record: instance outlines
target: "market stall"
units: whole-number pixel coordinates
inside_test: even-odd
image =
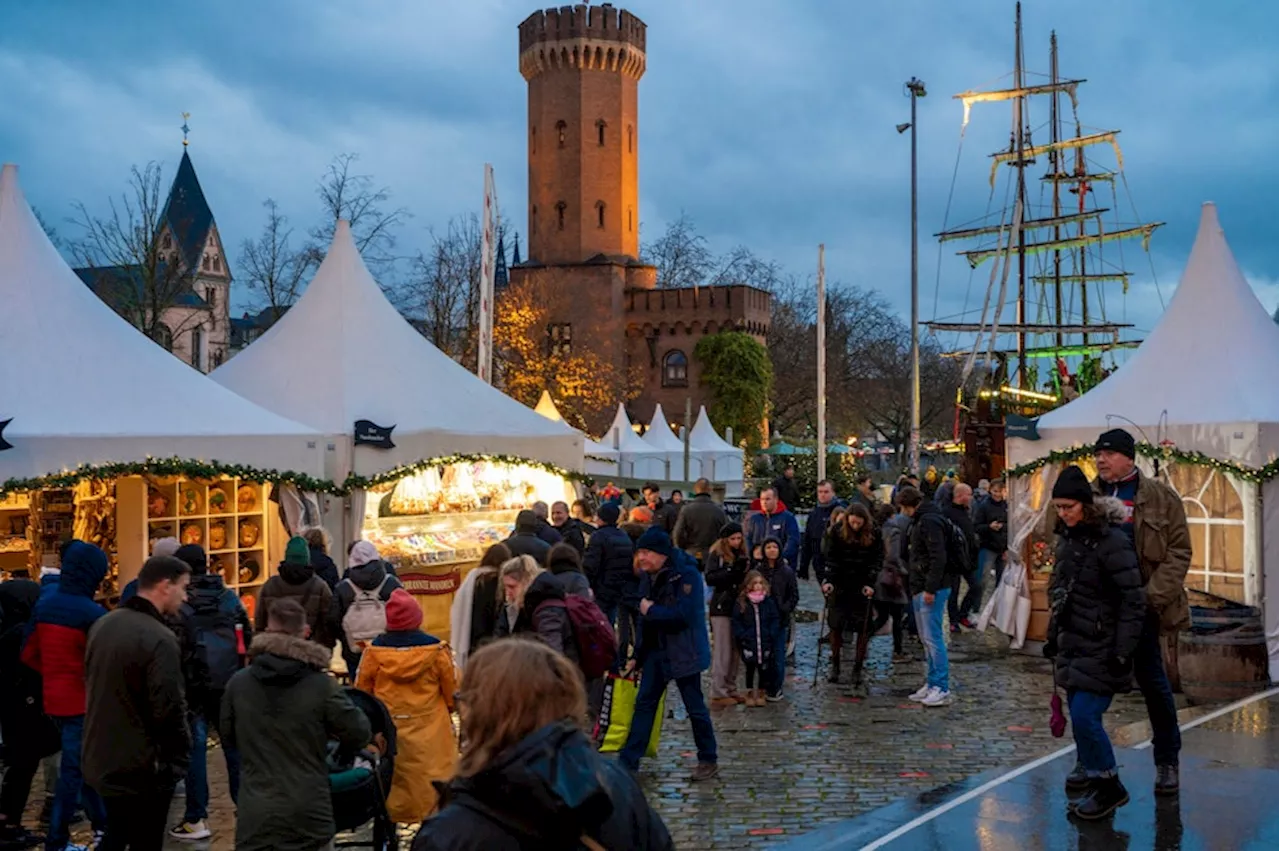
[[[711,423],[705,407],[701,407],[690,435],[691,450],[696,453],[701,462],[702,475],[714,481],[725,483],[729,490],[734,490],[731,486],[735,482],[740,490],[744,477],[744,454],[742,449],[733,445],[716,433]]]
[[[662,454],[647,443],[637,434],[626,412],[624,405],[620,403],[613,422],[599,442],[616,449],[619,458],[618,475],[622,478],[630,478],[646,480],[663,480],[666,476],[666,462]]]
[[[1052,571],[1052,542],[1048,494],[1061,468],[1068,463],[1079,463],[1092,477],[1091,445],[1101,431],[1115,427],[1127,428],[1138,441],[1139,463],[1147,475],[1159,475],[1183,497],[1194,550],[1186,586],[1264,609],[1273,680],[1277,673],[1277,551],[1275,533],[1276,499],[1277,415],[1280,404],[1277,327],[1244,278],[1230,250],[1212,204],[1205,204],[1197,237],[1179,287],[1156,328],[1124,366],[1082,397],[1038,419],[1038,440],[1014,438],[1007,441],[1011,480],[1011,557],[1028,566],[1034,590]]]
[[[278,561],[279,520],[270,503],[273,488],[293,483],[316,488],[322,468],[318,433],[251,403],[210,380],[157,346],[105,305],[69,268],[45,234],[21,193],[16,166],[5,165],[0,175],[0,334],[5,350],[0,373],[0,571],[38,573],[40,566],[57,566],[59,545],[73,536],[100,545],[110,556],[111,572],[103,594],[108,597],[137,573],[153,539],[170,535],[204,546],[230,585],[251,599]]]
[[[325,434],[326,474],[351,492],[345,502],[331,501],[325,508],[326,525],[339,543],[367,537],[399,568],[401,579],[424,607],[427,630],[447,638],[449,606],[462,574],[475,564],[487,543],[508,536],[517,510],[534,501],[572,498],[570,478],[583,468],[583,437],[562,423],[551,421],[483,382],[430,343],[388,301],[359,256],[347,222],[340,222],[322,265],[298,302],[257,341],[211,374],[213,379],[244,397]]]

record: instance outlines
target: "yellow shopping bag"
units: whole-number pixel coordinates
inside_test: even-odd
[[[599,744],[599,751],[603,753],[619,752],[627,741],[638,695],[638,679],[632,679],[610,674],[606,676],[600,714],[595,729],[595,739]],[[659,702],[645,755],[650,758],[656,756],[662,722],[665,710],[665,693]]]

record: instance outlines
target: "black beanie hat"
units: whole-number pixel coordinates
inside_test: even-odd
[[[720,530],[718,535],[719,539],[726,539],[735,534],[743,534],[743,528],[740,523],[730,521],[725,524]]]
[[[1052,495],[1053,499],[1067,499],[1091,505],[1093,501],[1093,492],[1087,477],[1079,467],[1073,465],[1065,468],[1053,486]]]
[[[1123,429],[1117,428],[1102,433],[1096,441],[1094,449],[1095,453],[1104,450],[1114,451],[1124,455],[1131,459],[1135,459],[1135,441],[1132,435]]]
[[[188,544],[181,546],[173,555],[188,565],[191,569],[193,575],[202,575],[207,573],[207,557],[205,551],[201,546],[194,544]]]

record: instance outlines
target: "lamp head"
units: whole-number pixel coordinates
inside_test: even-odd
[[[899,134],[902,134],[913,126],[909,123],[901,123],[896,125],[896,129]]]
[[[914,77],[905,84],[908,90],[916,97],[925,97],[927,94],[924,81],[918,79]]]

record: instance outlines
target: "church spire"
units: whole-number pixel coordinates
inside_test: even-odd
[[[500,229],[496,249],[496,256],[494,280],[494,287],[495,291],[500,291],[506,288],[509,282],[505,245],[505,233]]]
[[[514,235],[514,244],[512,262],[511,266],[519,266],[522,262],[520,252],[520,245],[518,231]]]

